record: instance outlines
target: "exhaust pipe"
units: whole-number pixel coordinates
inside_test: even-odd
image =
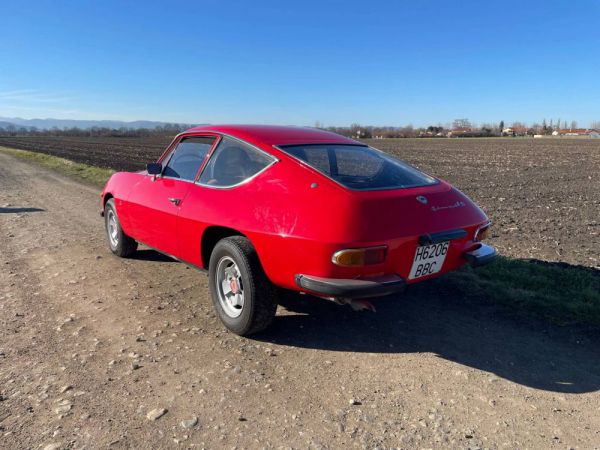
[[[376,312],[376,309],[372,303],[365,299],[360,299],[338,298],[328,298],[333,301],[339,305],[349,305],[353,311],[370,311],[374,313]]]

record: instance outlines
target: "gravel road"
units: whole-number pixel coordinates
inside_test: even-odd
[[[143,247],[134,259],[120,260],[108,251],[98,210],[98,191],[0,153],[0,447],[8,449],[155,448],[425,448],[600,449],[600,336],[518,317],[479,298],[463,299],[442,279],[415,286],[406,296],[375,302],[378,313],[358,313],[314,298],[289,295],[283,298],[273,328],[249,340],[225,332],[212,311],[205,275]]]

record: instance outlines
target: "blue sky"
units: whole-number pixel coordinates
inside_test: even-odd
[[[195,123],[252,123],[348,125],[354,123],[381,125],[425,125],[449,122],[461,116],[478,123],[505,121],[577,120],[582,127],[600,118],[600,1],[522,1],[516,2],[446,1],[259,1],[56,1],[5,1],[1,7],[0,48],[0,116],[35,118],[110,119],[133,120],[142,119]]]

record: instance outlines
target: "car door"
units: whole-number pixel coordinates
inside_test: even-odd
[[[203,261],[200,254],[202,232],[207,226],[216,225],[235,229],[242,232],[248,230],[247,214],[240,214],[240,211],[248,211],[247,205],[254,205],[252,197],[247,195],[247,184],[258,174],[276,162],[276,158],[261,150],[237,139],[223,136],[211,153],[207,163],[203,167],[197,183],[193,185],[188,194],[187,200],[180,210],[178,218],[178,230],[181,259],[196,265],[207,265],[208,254]],[[251,222],[256,223],[256,217],[254,212],[250,214]],[[249,207],[254,211],[254,206]]]
[[[203,164],[210,149],[216,141],[216,136],[184,136],[175,144],[170,152],[162,159],[163,169],[161,176],[146,175],[133,189],[128,198],[129,221],[136,239],[169,255],[179,257],[177,225],[177,217],[189,191],[193,184],[199,171]]]

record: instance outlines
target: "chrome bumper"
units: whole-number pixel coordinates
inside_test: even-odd
[[[463,255],[470,264],[475,267],[484,265],[489,263],[495,259],[498,254],[497,250],[493,247],[485,244],[480,244],[479,248],[463,253]]]

